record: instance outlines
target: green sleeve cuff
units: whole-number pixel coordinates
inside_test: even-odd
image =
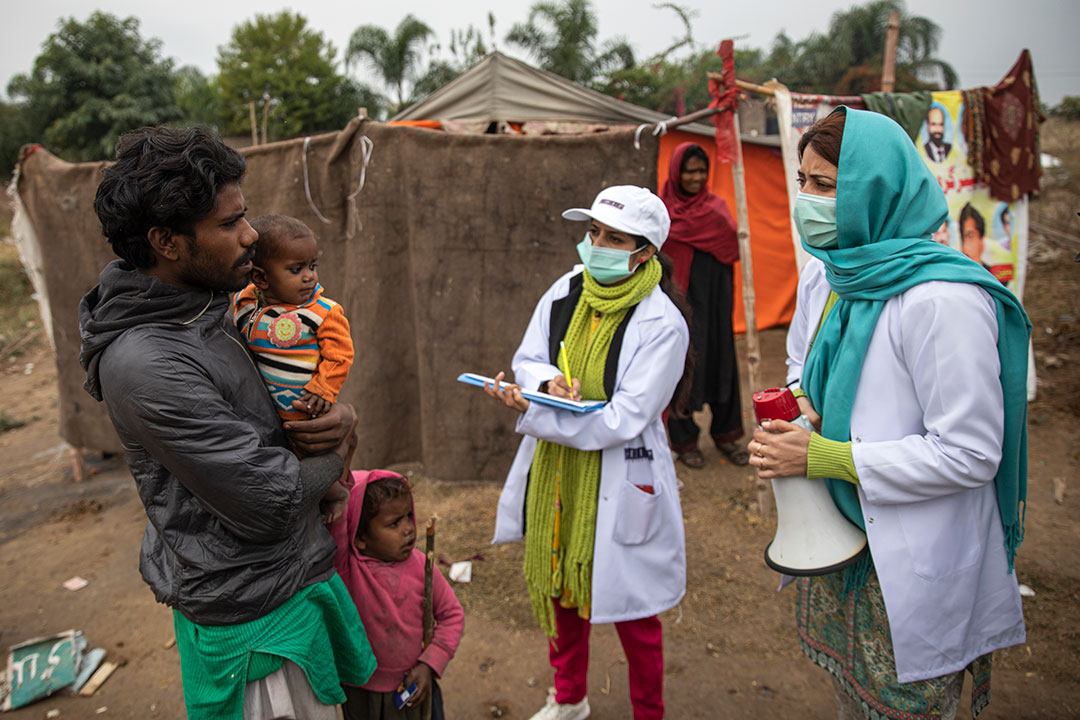
[[[834,478],[844,480],[857,485],[859,480],[852,453],[852,445],[850,441],[841,442],[825,438],[817,433],[812,433],[810,437],[807,459],[807,477],[812,478]]]
[[[797,399],[801,397],[807,397],[806,392],[801,388],[797,388],[792,391],[793,397]]]

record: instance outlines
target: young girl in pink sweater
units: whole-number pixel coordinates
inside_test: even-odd
[[[440,677],[456,650],[463,632],[464,613],[447,580],[436,570],[433,579],[434,638],[427,648],[422,647],[422,612],[425,554],[416,548],[417,533],[411,490],[403,477],[385,470],[351,472],[353,485],[344,515],[329,527],[338,547],[335,564],[358,610],[379,667],[363,687],[344,686],[347,698],[343,711],[345,720],[419,720],[424,698],[432,692],[434,717],[441,717],[441,698],[435,678]],[[415,683],[417,690],[399,711],[393,697],[400,684],[406,688]]]

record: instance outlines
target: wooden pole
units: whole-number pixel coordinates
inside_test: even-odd
[[[900,23],[900,12],[893,10],[888,18],[882,76],[882,91],[892,93],[895,86],[895,65]]]
[[[733,115],[736,144],[736,162],[732,167],[736,204],[737,237],[739,246],[745,323],[746,324],[747,378],[751,394],[760,389],[758,375],[760,360],[758,334],[756,325],[755,294],[752,257],[748,219],[748,205],[745,181],[745,170],[741,145],[741,133],[737,111]],[[771,494],[770,486],[758,476],[755,485],[759,512],[763,517],[771,511]]]
[[[264,102],[261,121],[261,130],[262,134],[261,139],[261,144],[266,144],[268,141],[268,113],[270,106],[270,100],[268,97]]]
[[[422,646],[425,650],[432,642],[434,629],[433,602],[433,578],[435,559],[435,532],[436,518],[432,516],[426,529],[425,564],[422,627]],[[432,713],[432,686],[422,706],[422,717],[426,720],[430,720]],[[436,681],[433,676],[432,682]]]
[[[258,133],[256,121],[255,105],[254,101],[249,101],[249,110],[251,129],[252,146],[258,146]]]

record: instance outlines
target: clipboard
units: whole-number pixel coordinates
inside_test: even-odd
[[[606,403],[602,401],[576,401],[564,399],[540,392],[522,389],[523,397],[547,406],[579,413],[587,413],[601,409]],[[473,373],[463,373],[456,378],[460,382],[479,387],[484,387],[485,383],[490,384],[494,382],[493,378]],[[510,383],[500,382],[503,388]]]

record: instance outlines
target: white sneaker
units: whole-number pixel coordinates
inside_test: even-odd
[[[553,695],[549,695],[547,703],[542,709],[532,716],[531,720],[584,720],[589,717],[591,713],[587,697],[574,704],[560,704],[556,702]]]

